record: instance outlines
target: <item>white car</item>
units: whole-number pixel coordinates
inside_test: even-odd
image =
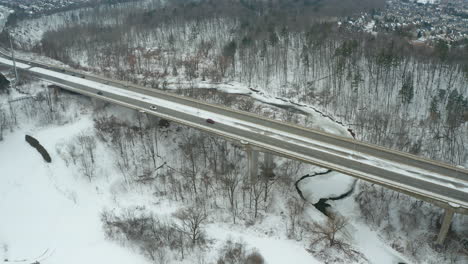
[[[240,143],[245,145],[249,144],[247,141],[243,140],[241,140]]]
[[[152,110],[157,110],[157,107],[155,105],[151,105],[149,108]]]

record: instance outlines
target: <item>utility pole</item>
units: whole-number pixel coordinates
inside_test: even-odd
[[[14,55],[14,51],[12,43],[11,36],[10,32],[8,30],[9,42],[10,40],[10,45],[12,56],[14,70],[15,76],[15,80],[14,85],[16,88],[16,85],[18,82],[19,81],[17,72],[15,56]]]

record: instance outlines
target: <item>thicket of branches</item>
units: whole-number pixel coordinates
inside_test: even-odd
[[[257,177],[251,179],[246,168],[247,163],[245,151],[241,147],[218,138],[205,135],[192,129],[182,129],[172,123],[169,127],[161,127],[158,120],[144,116],[138,117],[138,126],[123,122],[114,117],[103,116],[95,120],[96,135],[113,149],[117,160],[117,166],[129,185],[136,182],[154,186],[156,192],[176,201],[195,201],[205,207],[221,208],[229,215],[234,224],[240,217],[243,221],[256,218],[268,207],[271,196],[271,189],[275,183],[271,178],[271,173],[264,172],[272,170],[265,165]],[[173,160],[166,159],[169,152],[171,157],[178,157]],[[178,131],[177,138],[173,138],[174,130]],[[292,175],[284,175],[284,179]]]
[[[261,264],[265,263],[265,262],[261,254],[255,250],[253,250],[250,252],[247,250],[245,244],[241,242],[234,242],[228,239],[224,244],[221,250],[220,255],[216,263],[219,264]]]
[[[214,263],[207,260],[207,249],[203,234],[206,217],[198,208],[189,207],[181,210],[175,214],[180,223],[170,219],[161,219],[155,215],[146,213],[139,208],[133,208],[125,210],[122,214],[118,215],[112,212],[104,211],[101,215],[104,230],[107,238],[117,241],[122,244],[136,248],[144,255],[157,264],[171,263],[173,259],[180,260],[188,259],[193,263]],[[218,259],[216,261],[217,264],[261,264],[265,263],[263,257],[255,250],[247,250],[246,245],[240,242],[233,242],[228,239],[220,250]],[[200,235],[195,241],[192,235],[194,230]],[[204,217],[199,218],[200,214]]]
[[[370,226],[374,228],[379,229],[392,248],[416,261],[423,260],[428,253],[435,255],[432,258],[434,263],[438,262],[451,263],[460,263],[468,254],[468,250],[465,237],[466,237],[468,230],[462,228],[456,232],[452,229],[450,229],[442,251],[436,252],[431,248],[437,236],[441,226],[444,212],[443,210],[430,204],[397,192],[392,191],[382,187],[367,183],[361,182],[357,191],[355,198],[365,222]],[[463,215],[455,216],[454,222],[460,221],[459,226],[463,225]],[[402,234],[408,239],[402,239]]]
[[[12,26],[16,26],[21,20],[40,17],[45,15],[49,15],[76,9],[81,8],[87,8],[85,7],[91,8],[96,7],[100,5],[107,4],[115,4],[127,2],[133,2],[139,0],[95,0],[93,1],[79,1],[74,3],[70,3],[66,6],[61,6],[53,7],[47,10],[40,11],[33,14],[21,9],[17,9],[17,7],[15,4],[11,4],[7,2],[3,2],[2,5],[10,8],[15,11],[9,15],[5,24],[6,27]]]
[[[187,253],[189,242],[186,238],[174,225],[170,220],[165,221],[160,219],[156,216],[139,211],[135,209],[129,209],[121,215],[105,211],[101,214],[101,219],[106,236],[110,239],[115,240],[124,245],[128,245],[136,248],[155,263],[169,263],[169,260],[175,257],[183,259]]]
[[[284,215],[285,233],[289,238],[310,243],[310,251],[324,259],[331,260],[327,256],[330,252],[336,255],[332,260],[344,262],[349,259],[362,260],[363,256],[348,243],[349,239],[346,234],[347,219],[337,216],[322,224],[308,221],[303,214],[307,204],[299,198],[293,187],[294,178],[300,171],[303,164],[289,160],[277,159],[276,164],[262,163],[257,177],[251,178],[248,172],[245,150],[236,145],[214,137],[204,135],[192,129],[181,128],[171,122],[168,127],[157,128],[156,141],[160,147],[157,162],[162,165],[143,178],[133,173],[134,166],[121,167],[129,185],[143,185],[151,188],[151,192],[169,199],[192,205],[173,214],[172,220],[165,224],[168,229],[173,228],[176,237],[183,237],[183,248],[169,250],[181,258],[190,254],[190,250],[180,252],[185,248],[197,247],[198,251],[202,250],[199,246],[204,244],[203,228],[206,223],[218,221],[249,225],[261,222],[272,206],[272,202],[285,198]],[[145,156],[137,122],[129,123],[114,117],[102,117],[96,120],[95,132],[114,149],[118,160],[123,156],[129,159],[128,164],[143,164],[138,158]],[[228,242],[218,258],[218,263],[263,263],[262,257],[254,253],[250,255],[243,244]],[[124,230],[126,226],[139,227],[140,223],[132,223],[137,220],[152,226],[155,220],[145,217],[137,219],[122,216],[120,221],[109,221],[103,218],[105,225],[117,227],[122,231],[117,232],[114,227],[110,233],[130,233]],[[131,235],[125,235],[124,239],[139,247],[145,247],[146,243],[133,239]],[[142,249],[153,261],[159,253],[149,253]],[[141,231],[139,237],[144,239],[146,233],[153,234],[149,231]],[[141,127],[144,132],[147,128],[147,122],[142,122]],[[111,139],[109,134],[126,136]],[[112,236],[117,240],[123,238]]]
[[[24,75],[16,88],[9,87],[6,94],[2,94],[4,100],[0,105],[0,142],[3,138],[5,131],[12,131],[16,128],[23,122],[28,122],[35,125],[44,126],[50,124],[58,124],[62,123],[68,118],[72,119],[74,117],[66,116],[63,111],[66,107],[66,103],[64,99],[68,94],[60,95],[55,86],[46,86],[37,82],[32,80],[30,76]],[[20,95],[13,98],[9,95],[14,88],[16,93]]]
[[[113,151],[112,155],[116,161],[116,167],[120,170],[128,185],[136,185],[143,184],[150,187],[156,195],[163,195],[170,199],[192,205],[175,213],[171,221],[163,221],[147,214],[132,214],[128,217],[124,216],[109,215],[103,220],[117,235],[115,239],[128,239],[150,258],[157,262],[169,258],[168,254],[173,254],[181,258],[192,245],[204,244],[203,229],[211,212],[219,212],[220,220],[235,223],[251,224],[260,220],[267,213],[275,196],[282,195],[286,197],[285,230],[291,239],[311,241],[315,246],[311,246],[310,250],[324,258],[337,252],[343,252],[351,258],[362,259],[339,233],[345,231],[346,221],[333,221],[322,224],[307,224],[303,219],[304,203],[295,193],[292,181],[301,169],[302,163],[277,159],[276,167],[260,166],[263,170],[253,179],[248,176],[244,149],[218,138],[208,136],[197,131],[180,127],[167,121],[154,118],[135,112],[130,121],[106,115],[103,111],[96,111],[95,126],[93,133],[80,134],[68,145],[60,149],[68,165],[74,163],[89,180],[101,175],[96,174],[98,165],[95,156],[96,140],[93,135],[98,135],[98,140],[108,145]],[[420,223],[420,219],[432,219],[428,224],[430,231],[414,239],[417,243],[396,238],[392,241],[394,249],[414,255],[415,259],[421,259],[422,253],[417,249],[425,247],[432,241],[436,233],[441,212],[425,204],[412,201],[404,205],[409,198],[365,184],[356,198],[363,213],[369,223],[391,234],[399,224],[393,222],[388,212],[395,207],[405,208],[399,216],[399,222],[407,223],[398,230],[409,235]],[[41,120],[46,124],[66,120],[65,104],[71,106],[63,97],[69,95],[65,92],[55,93],[53,89],[44,87],[39,100],[25,99],[29,103],[12,102],[13,108],[22,120]],[[446,260],[455,260],[463,254],[462,240],[453,233],[448,243],[452,246],[447,249]],[[162,252],[151,246],[155,240],[153,231],[159,235],[168,232],[178,235],[179,242],[168,240],[163,243],[171,244]],[[22,107],[34,107],[45,110],[39,112],[27,111]],[[185,246],[170,249],[172,243],[184,243]],[[6,115],[9,122],[14,122],[9,110]],[[134,238],[140,231],[143,236],[143,241]],[[392,205],[391,202],[403,200],[403,205]],[[221,97],[219,102],[230,101],[229,97]],[[323,245],[332,245],[330,251]],[[252,111],[258,111],[256,107],[251,107]],[[60,111],[60,115],[49,114]],[[165,159],[173,156],[177,159]],[[130,230],[133,226],[138,231]],[[204,93],[200,96],[210,96]]]
[[[217,221],[249,225],[262,220],[270,207],[275,194],[282,193],[289,201],[286,208],[285,230],[290,238],[302,239],[305,232],[302,216],[305,202],[296,198],[292,182],[302,163],[293,161],[282,161],[274,170],[275,176],[270,175],[273,169],[264,164],[256,177],[251,178],[248,174],[245,150],[236,145],[215,137],[208,136],[197,131],[155,119],[150,121],[145,118],[131,122],[114,117],[104,115],[95,119],[95,132],[100,140],[112,148],[119,169],[129,186],[144,186],[157,196],[191,205],[175,212],[171,218],[163,221],[155,215],[149,215],[146,211],[130,210],[120,214],[105,212],[102,219],[109,238],[136,247],[149,258],[157,263],[165,263],[160,259],[178,258],[195,258],[195,254],[203,254],[206,241],[203,230],[207,223]],[[248,251],[243,244],[227,242],[220,255],[217,263],[264,263],[262,257],[258,253]],[[150,160],[142,160],[152,155],[146,154],[151,145],[158,146],[155,166]],[[142,177],[138,168],[142,166],[147,168],[148,173]],[[154,142],[150,145],[144,137],[154,137]],[[163,235],[171,233],[172,240]],[[126,159],[127,165],[119,165]]]

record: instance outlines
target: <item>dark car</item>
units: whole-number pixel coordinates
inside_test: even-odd
[[[104,94],[100,91],[98,91],[97,93],[98,95],[102,95]]]
[[[206,119],[206,122],[210,124],[215,124],[215,121],[211,119]]]

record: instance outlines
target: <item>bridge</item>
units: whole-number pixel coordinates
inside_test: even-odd
[[[20,60],[12,61],[8,55],[3,54],[0,58],[0,64],[11,66],[15,63],[17,68],[36,76],[41,79],[61,86],[65,89],[88,96],[120,105],[204,131],[244,145],[249,157],[249,169],[251,177],[256,177],[258,170],[258,152],[268,153],[316,165],[380,185],[430,203],[445,209],[445,213],[440,231],[435,245],[442,245],[450,226],[454,213],[468,214],[468,170],[413,155],[358,141],[287,123],[269,119],[255,114],[231,109],[158,90],[80,72],[34,61]],[[207,123],[206,119],[213,119],[215,123]]]

